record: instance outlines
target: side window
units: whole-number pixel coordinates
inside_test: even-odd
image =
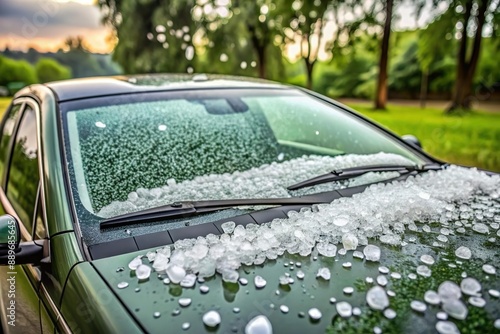
[[[17,104],[12,106],[10,110],[7,111],[7,115],[4,122],[3,127],[1,131],[0,148],[0,176],[3,176],[5,170],[8,163],[8,159],[9,145],[10,141],[15,129],[14,129],[21,110],[22,104]]]
[[[13,147],[10,167],[7,178],[7,196],[20,218],[23,224],[30,233],[32,232],[34,212],[36,202],[39,179],[38,161],[37,157],[38,153],[36,119],[35,111],[27,105],[17,131],[15,142]]]

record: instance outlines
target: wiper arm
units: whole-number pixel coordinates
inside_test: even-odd
[[[421,166],[415,165],[416,166],[393,165],[375,165],[361,166],[344,169],[335,170],[331,172],[309,179],[287,187],[288,190],[295,190],[320,184],[325,183],[344,180],[363,175],[369,172],[398,172],[401,174],[409,173],[414,171],[421,172],[429,170],[439,170],[443,168],[443,165],[435,164],[429,164]]]
[[[161,219],[170,218],[183,217],[218,211],[224,209],[241,206],[262,205],[302,205],[324,203],[330,203],[335,197],[330,198],[322,196],[309,195],[309,196],[285,198],[247,199],[212,200],[202,201],[194,201],[176,202],[166,205],[130,213],[114,217],[103,220],[100,224],[100,228],[108,228],[147,222]]]

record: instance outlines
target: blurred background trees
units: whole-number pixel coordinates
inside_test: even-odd
[[[447,99],[451,101],[449,111],[470,109],[472,100],[478,96],[477,91],[486,89],[494,97],[500,94],[490,89],[500,82],[500,66],[497,55],[500,50],[499,30],[500,0],[492,0],[264,0],[98,0],[105,24],[113,28],[117,43],[112,55],[90,53],[83,37],[69,37],[56,53],[40,53],[33,49],[23,52],[6,49],[0,61],[0,85],[16,82],[27,84],[76,77],[102,75],[167,72],[184,73],[201,72],[252,76],[301,85],[332,97],[352,97],[373,99],[375,108],[384,109],[388,98],[420,99],[423,107],[427,99]],[[409,25],[400,18],[401,10],[405,10],[415,22]],[[423,14],[428,19],[420,20]],[[410,29],[401,26],[415,27]]]

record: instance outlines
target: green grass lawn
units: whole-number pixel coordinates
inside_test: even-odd
[[[358,111],[399,135],[412,134],[419,138],[425,150],[434,156],[451,163],[474,166],[500,172],[500,113],[488,113],[478,111],[461,116],[449,116],[443,114],[443,110],[430,108],[422,109],[416,106],[398,106],[389,104],[387,111],[376,111],[372,109],[371,103],[361,104],[351,104],[350,107]]]
[[[476,112],[462,116],[445,116],[442,110],[431,108],[421,109],[416,106],[397,106],[389,104],[388,111],[373,111],[370,103],[356,103],[349,106],[400,135],[413,134],[420,139],[425,150],[436,157],[452,163],[474,166],[496,171],[500,171],[500,113],[492,113]],[[10,102],[10,98],[0,98],[0,115],[4,112]]]

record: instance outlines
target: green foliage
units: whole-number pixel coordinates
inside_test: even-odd
[[[0,56],[0,86],[7,86],[11,83],[21,83],[25,85],[36,83],[38,80],[37,75],[34,69],[28,62],[23,60],[19,61]]]
[[[48,82],[67,79],[71,78],[71,70],[67,67],[63,66],[55,60],[48,58],[42,58],[36,63],[35,67],[38,78],[42,82]]]
[[[381,113],[372,110],[370,104],[357,104],[351,106],[356,110],[384,125],[399,135],[412,134],[420,139],[425,150],[431,154],[446,161],[453,163],[474,166],[496,171],[500,171],[500,132],[498,125],[500,121],[500,114],[478,112],[467,114],[463,116],[447,116],[442,114],[442,110],[433,108],[420,109],[416,106],[398,106],[389,104],[387,112]]]

